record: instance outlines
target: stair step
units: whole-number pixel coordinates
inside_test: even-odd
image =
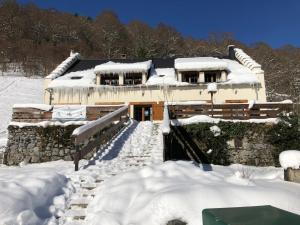
[[[82,221],[74,220],[70,220],[72,221],[67,221],[67,222],[63,224],[65,225],[82,225]]]
[[[81,188],[89,190],[92,190],[96,188],[97,187],[98,187],[97,183],[81,183],[80,187],[81,185]]]
[[[82,208],[86,208],[88,204],[89,204],[92,199],[93,198],[83,197],[79,197],[81,198],[76,198],[71,200],[70,204],[71,208],[74,206],[80,207]]]
[[[95,195],[95,189],[90,190],[86,189],[80,189],[82,190],[78,190],[77,194],[76,192],[74,197],[77,196],[80,198],[81,197],[87,197],[89,196],[94,197]]]
[[[67,211],[66,210],[65,216],[66,218],[76,220],[84,220],[86,216],[86,210],[84,209],[71,209]]]

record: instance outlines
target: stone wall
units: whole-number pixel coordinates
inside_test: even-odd
[[[34,126],[28,126],[22,127],[11,125],[8,128],[9,133],[7,146],[5,152],[4,163],[8,165],[18,165],[20,162],[25,161],[29,163],[34,163],[52,161],[63,159],[69,161],[73,160],[73,154],[75,153],[75,149],[73,144],[71,140],[71,135],[74,129],[76,129],[80,125],[58,126],[50,126],[46,127]]]
[[[22,126],[22,124],[14,123],[8,127],[8,141],[6,149],[4,153],[4,164],[11,165],[17,165],[24,161],[28,163],[36,163],[60,160],[73,161],[74,159],[75,147],[71,138],[73,131],[78,127],[86,123],[77,123],[69,125],[57,125],[53,124],[45,127],[37,125],[37,124]],[[99,142],[99,146],[104,145],[110,141],[126,124],[124,121],[112,126],[109,126],[103,129],[93,137],[89,138],[91,142],[96,136],[100,137]],[[85,159],[89,159],[93,156],[97,149],[95,148],[83,157]],[[85,147],[89,142],[88,140],[79,147]]]
[[[179,129],[172,127],[171,131],[166,140],[168,142],[165,153],[167,160],[190,160],[188,153],[187,154],[189,147],[185,145],[193,146],[193,151],[197,153],[201,157],[205,156],[210,163],[220,165],[240,164],[258,166],[279,166],[279,153],[277,148],[269,143],[268,131],[274,126],[271,124],[255,124],[223,122],[218,124],[205,123],[189,125],[184,126]],[[219,126],[221,132],[217,135],[210,131],[210,127],[215,126],[215,125]],[[182,141],[183,136],[186,141]]]
[[[259,136],[258,134],[254,134],[254,139],[245,137],[241,139],[238,138],[227,141],[227,148],[217,154],[214,162],[217,164],[225,165],[234,164],[240,164],[258,166],[279,166],[278,161],[278,157],[274,155],[275,150],[274,146],[271,145],[265,142],[264,136]]]

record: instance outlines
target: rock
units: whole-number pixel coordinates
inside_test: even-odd
[[[64,150],[60,150],[59,152],[59,156],[64,156],[65,155]]]

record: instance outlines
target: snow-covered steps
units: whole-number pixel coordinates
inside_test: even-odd
[[[90,160],[89,165],[81,169],[69,177],[72,181],[76,191],[73,195],[69,203],[69,209],[61,220],[64,222],[59,224],[66,224],[80,220],[80,221],[84,220],[86,211],[90,202],[97,194],[100,189],[97,187],[101,187],[102,183],[114,176],[127,171],[141,168],[153,163],[162,162],[163,158],[162,141],[162,135],[160,125],[149,122],[142,122],[130,121],[129,125],[117,135],[108,143]]]
[[[90,201],[91,201],[93,197],[89,196],[91,197],[80,197],[72,199],[70,203],[70,207],[71,209],[82,208],[86,208]]]
[[[86,216],[86,210],[84,209],[73,209],[66,211],[65,215],[66,221],[66,222],[70,222],[76,220],[84,220]]]

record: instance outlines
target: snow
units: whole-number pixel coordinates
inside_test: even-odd
[[[103,74],[118,73],[133,73],[146,72],[151,68],[152,64],[152,60],[148,60],[148,61],[132,63],[118,63],[110,61],[106,63],[104,63],[95,67],[94,72],[97,73]]]
[[[44,88],[43,79],[33,78],[28,78],[21,76],[16,76],[10,75],[12,76],[0,76],[0,151],[3,151],[6,145],[7,139],[7,127],[9,124],[11,119],[13,106],[17,103],[23,104],[28,103],[34,104],[43,103],[43,97],[44,93],[43,86]]]
[[[175,59],[175,68],[181,71],[197,71],[220,70],[225,70],[228,74],[226,82],[220,82],[226,84],[255,84],[260,83],[255,73],[248,67],[243,65],[236,61],[228,59],[222,59],[210,57],[196,57],[194,58],[181,58]]]
[[[283,181],[283,170],[271,167],[259,168],[236,165],[226,167],[212,165],[210,171],[205,170],[206,167],[198,167],[190,162],[176,161],[168,161],[162,164],[154,164],[146,167],[139,170],[135,170],[120,174],[104,182],[101,186],[96,189],[96,195],[88,207],[87,212],[86,224],[93,225],[99,224],[108,225],[118,225],[116,224],[133,225],[142,224],[146,225],[159,224],[165,224],[169,221],[175,219],[180,219],[186,222],[190,225],[202,225],[202,210],[206,208],[234,207],[264,205],[270,205],[299,214],[300,214],[300,207],[299,203],[300,195],[299,189],[300,185],[288,183]]]
[[[258,72],[262,72],[261,67],[262,66],[255,61],[241,49],[237,48],[234,49],[236,58],[245,66],[252,70],[256,70]]]
[[[231,120],[227,119],[213,118],[209,116],[203,115],[197,115],[189,118],[181,119],[175,119],[171,121],[171,124],[176,126],[180,126],[192,124],[203,123],[218,123],[221,121],[227,122],[231,122],[238,123],[236,122],[255,123],[278,123],[280,119],[276,118],[258,119],[239,120]]]
[[[50,79],[54,79],[60,76],[65,72],[66,72],[68,68],[72,65],[78,60],[80,59],[80,54],[78,53],[71,53],[69,57],[65,60],[52,71],[46,78]]]
[[[213,136],[219,136],[221,134],[221,130],[218,126],[214,125],[215,126],[210,127],[210,131],[215,135]]]
[[[43,111],[51,111],[53,107],[53,106],[45,104],[32,104],[29,103],[25,104],[15,104],[14,103],[13,108],[30,108],[39,109]]]
[[[175,59],[175,69],[179,70],[180,71],[199,71],[218,70],[227,70],[227,63],[217,58],[211,57],[195,57],[191,58],[179,58]]]
[[[150,76],[147,82],[146,81],[146,85],[190,85],[186,82],[181,82],[177,81],[175,70],[174,68],[155,68],[157,69],[152,69],[151,72]]]
[[[256,105],[256,100],[250,100],[249,102],[248,109],[252,109],[254,105],[255,103]]]
[[[52,88],[75,87],[84,87],[82,86],[89,87],[94,86],[96,82],[96,76],[94,72],[94,69],[91,69],[87,70],[72,72],[65,74],[64,75],[57,78],[50,82],[50,83],[48,86],[48,88]]]
[[[248,68],[242,65],[236,61],[231,60],[227,59],[222,59],[222,61],[226,62],[228,66],[228,72],[227,81],[223,83],[228,84],[256,84],[260,83],[255,73]]]
[[[72,187],[65,175],[68,172],[73,168],[72,162],[59,161],[47,163],[26,165],[19,167],[17,166],[11,167],[0,165],[0,218],[1,224],[8,225],[29,225],[54,224],[50,221],[55,221],[55,217],[59,214],[61,210],[64,206],[72,191]]]
[[[178,102],[174,101],[170,101],[172,102],[168,102],[164,104],[171,105],[196,105],[203,104],[207,104],[207,101],[182,101]]]
[[[292,104],[294,102],[291,100],[287,99],[282,101],[279,103],[288,104]]]
[[[207,85],[207,89],[209,93],[213,93],[217,92],[217,84],[215,83],[210,83]]]
[[[281,152],[279,156],[280,165],[285,169],[290,168],[296,169],[300,169],[300,151],[298,150],[288,150]]]
[[[82,105],[65,105],[61,106],[59,105],[55,105],[53,109],[52,118],[53,120],[62,121],[67,121],[86,120],[86,106]]]
[[[41,127],[45,128],[51,126],[60,126],[64,127],[72,125],[85,125],[89,123],[89,121],[69,121],[65,122],[57,121],[45,121],[36,123],[18,122],[10,122],[9,125],[11,126],[15,126],[20,128],[27,127],[33,127],[33,126],[37,127]]]
[[[168,107],[166,104],[164,107],[163,117],[162,130],[163,134],[169,134],[170,132],[170,123],[169,114]]]

